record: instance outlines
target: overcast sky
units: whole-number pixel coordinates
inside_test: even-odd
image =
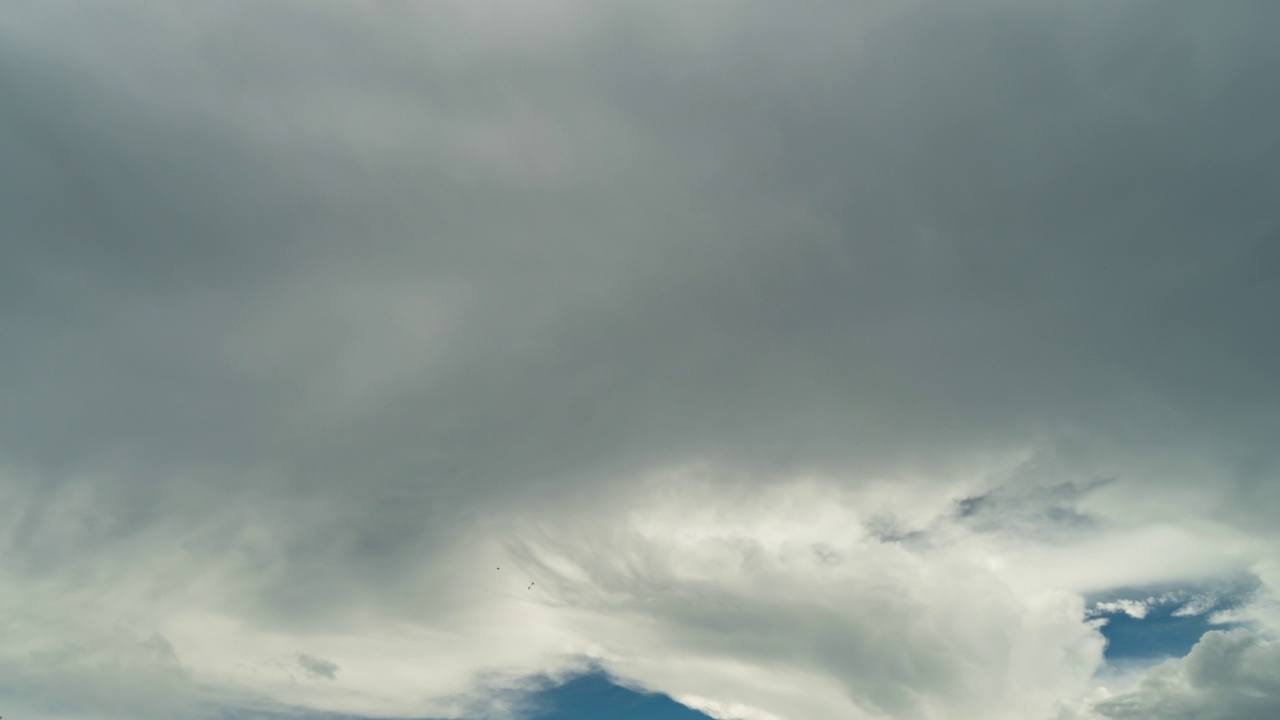
[[[1280,715],[1280,22],[1280,3],[1188,0],[739,1],[415,0],[5,0],[0,18],[0,714],[19,720],[205,720],[283,715],[520,720],[535,711],[528,692],[594,669],[722,720],[1249,720]],[[1142,634],[1185,619],[1182,645]]]

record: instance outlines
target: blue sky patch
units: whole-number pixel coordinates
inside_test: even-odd
[[[1186,655],[1205,632],[1214,629],[1223,629],[1228,626],[1210,624],[1208,614],[1189,616],[1174,616],[1175,608],[1163,607],[1154,610],[1141,619],[1119,612],[1107,615],[1108,622],[1100,629],[1108,642],[1105,657],[1110,660],[1156,659],[1166,657],[1180,657]]]
[[[1258,580],[1250,576],[1207,584],[1120,589],[1090,599],[1091,616],[1107,620],[1100,630],[1108,642],[1105,655],[1108,662],[1158,659],[1185,656],[1205,632],[1216,629],[1227,629],[1235,625],[1212,622],[1214,613],[1236,607],[1257,587]]]
[[[614,720],[710,720],[709,716],[679,704],[666,695],[638,692],[618,685],[604,672],[596,671],[578,677],[563,684],[540,692],[534,699],[539,710],[530,720],[598,720],[605,717]]]

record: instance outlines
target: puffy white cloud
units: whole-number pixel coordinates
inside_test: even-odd
[[[1147,673],[1136,689],[1099,702],[1094,709],[1100,717],[1117,719],[1164,718],[1171,720],[1252,720],[1276,716],[1280,711],[1280,642],[1264,638],[1249,630],[1241,629],[1207,632],[1185,658],[1167,661]]]

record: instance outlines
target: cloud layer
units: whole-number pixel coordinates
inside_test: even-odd
[[[1200,669],[1210,656],[1268,662],[1279,620],[1276,349],[1280,116],[1271,5],[1154,2],[686,3],[257,1],[81,3],[17,0],[0,12],[0,335],[0,625],[0,686],[32,717],[201,717],[225,708],[300,708],[388,716],[518,715],[529,676],[561,677],[591,662],[723,718],[1049,718],[1076,713],[1248,718],[1276,696],[1246,664]],[[1084,599],[1120,587],[1202,582],[1256,576],[1257,595],[1230,615],[1242,628],[1204,637],[1191,655],[1101,690],[1102,640]]]

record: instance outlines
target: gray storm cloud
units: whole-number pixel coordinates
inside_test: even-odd
[[[1273,370],[1280,310],[1280,97],[1273,88],[1280,52],[1268,31],[1280,18],[1270,4],[1000,2],[889,4],[572,3],[128,2],[92,6],[43,0],[0,9],[0,486],[4,583],[25,598],[12,616],[36,648],[64,614],[133,608],[135,622],[195,603],[284,634],[356,627],[361,613],[425,627],[453,624],[474,602],[460,548],[500,533],[513,515],[555,523],[624,506],[644,475],[691,463],[717,466],[761,492],[794,473],[813,473],[855,490],[874,477],[926,478],[956,504],[956,526],[1013,538],[1075,537],[1123,523],[1216,523],[1242,567],[1275,536],[1280,385]],[[282,644],[270,651],[331,679],[330,662],[339,682],[361,675],[349,660]],[[955,489],[957,470],[1030,449],[1044,460]],[[923,533],[953,509],[936,507],[919,520],[862,518],[885,537]],[[673,628],[697,624],[683,605],[655,617]]]

